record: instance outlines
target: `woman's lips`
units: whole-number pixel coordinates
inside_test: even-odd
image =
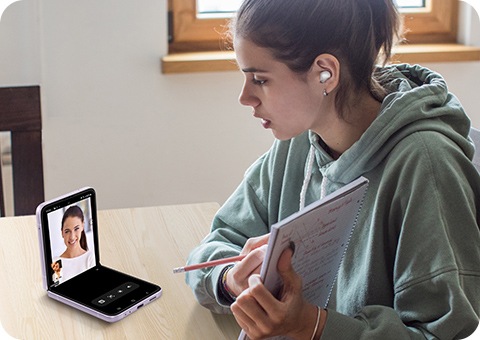
[[[264,128],[267,129],[271,126],[271,121],[267,119],[263,118],[261,118],[259,114],[256,113],[258,112],[253,111],[252,113],[254,117],[259,118],[261,119],[261,123]]]
[[[266,119],[261,119],[261,123],[264,128],[267,129],[270,127],[271,123],[271,121]]]

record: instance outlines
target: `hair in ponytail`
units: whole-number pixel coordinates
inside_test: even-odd
[[[341,113],[348,109],[349,102],[354,100],[353,96],[361,90],[367,90],[377,97],[383,97],[385,93],[374,73],[376,63],[386,64],[391,56],[393,47],[400,36],[401,25],[398,12],[392,0],[303,0],[299,1],[285,0],[245,0],[239,9],[236,18],[232,20],[230,32],[232,38],[240,37],[251,41],[257,45],[269,49],[277,60],[283,62],[293,71],[299,73],[307,73],[318,54],[329,53],[333,55],[341,62],[340,82],[335,101],[336,109]]]

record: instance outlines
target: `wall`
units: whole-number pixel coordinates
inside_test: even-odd
[[[126,1],[106,0],[22,0],[11,5],[4,14],[0,23],[0,85],[40,84],[42,88],[42,102],[44,133],[44,158],[46,194],[47,199],[85,185],[96,187],[100,208],[109,208],[210,201],[223,202],[239,183],[246,168],[272,144],[271,133],[263,130],[258,121],[252,118],[250,109],[241,107],[237,100],[243,77],[239,72],[163,75],[160,71],[160,57],[167,52],[166,31],[166,0],[148,0]],[[480,62],[426,65],[444,74],[452,91],[456,93],[472,116],[475,125],[480,127],[480,113],[478,109],[477,80],[480,73]]]

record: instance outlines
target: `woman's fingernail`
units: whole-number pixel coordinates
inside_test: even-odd
[[[289,245],[292,250],[292,256],[295,252],[295,247],[296,247],[294,242],[292,241],[290,241]]]
[[[251,276],[250,276],[248,280],[249,286],[249,287],[253,287],[261,283],[261,281],[259,275],[253,275]]]

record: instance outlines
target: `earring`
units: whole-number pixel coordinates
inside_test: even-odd
[[[324,96],[328,96],[328,91],[327,93],[326,89],[324,89],[323,94]]]

